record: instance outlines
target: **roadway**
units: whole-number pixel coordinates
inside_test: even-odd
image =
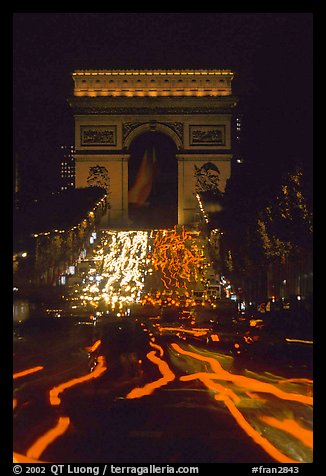
[[[167,232],[106,232],[86,266],[80,266],[74,285],[67,289],[63,300],[51,314],[49,308],[42,317],[32,317],[15,327],[14,346],[14,394],[13,398],[14,428],[14,461],[42,461],[58,463],[80,462],[141,463],[300,463],[312,461],[312,406],[311,343],[307,340],[298,342],[256,332],[263,344],[240,354],[234,346],[235,339],[249,338],[246,331],[237,331],[223,323],[213,327],[210,322],[199,322],[188,313],[191,287],[203,276],[208,265],[199,239],[171,231]],[[160,307],[175,300],[175,315],[171,312],[167,319],[161,315]],[[146,307],[134,303],[145,299]],[[234,339],[225,339],[226,329]],[[275,354],[275,340],[278,344],[278,359]]]

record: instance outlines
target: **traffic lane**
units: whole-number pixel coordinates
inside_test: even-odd
[[[228,356],[214,352],[202,347],[181,343],[183,344],[171,344],[170,349],[171,360],[186,373],[180,380],[186,382],[199,382],[211,392],[218,405],[225,405],[236,422],[252,440],[278,462],[312,462],[312,380],[304,377],[288,378],[266,372],[256,372],[244,369],[239,374],[238,367],[234,365],[234,359]]]
[[[214,408],[206,391],[175,388],[171,383],[171,387],[157,389],[153,394],[137,399],[118,399],[114,401],[102,398],[102,407],[100,411],[98,401],[92,406],[86,404],[86,408],[92,408],[91,412],[76,411],[74,415],[70,414],[71,428],[41,456],[49,461],[68,462],[72,460],[82,462],[105,462],[109,460],[113,463],[148,463],[251,462],[259,462],[266,463],[274,461],[260,448],[247,439],[239,427],[234,424],[232,417],[224,410]]]
[[[226,390],[216,392],[216,381],[210,382],[207,373],[212,362],[198,357],[204,350],[192,349],[185,344],[184,348],[169,347],[175,362],[167,355],[166,346],[158,344],[154,336],[149,336],[150,330],[144,323],[142,333],[151,338],[147,341],[151,350],[147,352],[142,374],[129,375],[109,373],[110,363],[108,362],[104,373],[90,382],[71,388],[71,383],[65,388],[59,406],[55,408],[61,412],[63,418],[69,418],[69,423],[62,436],[45,448],[44,455],[52,461],[62,460],[66,456],[68,462],[71,456],[67,447],[76,448],[76,441],[83,450],[78,457],[83,461],[93,461],[96,453],[99,461],[101,452],[110,453],[114,461],[120,461],[121,445],[129,443],[123,459],[130,457],[130,461],[136,461],[133,448],[138,448],[140,461],[154,462],[160,454],[164,454],[163,462],[178,457],[180,461],[186,461],[186,454],[191,443],[188,436],[179,434],[179,428],[182,428],[184,415],[188,413],[189,401],[194,400],[200,395],[204,396],[205,402],[194,411],[193,419],[188,419],[193,432],[191,437],[198,447],[208,445],[209,450],[198,452],[192,449],[191,454],[196,455],[197,461],[201,454],[205,456],[204,460],[227,462],[237,441],[243,439],[248,447],[244,455],[232,455],[237,461],[248,461],[245,455],[252,455],[252,461],[264,462],[271,457],[260,445],[252,442],[252,437],[248,438],[240,425],[234,423],[234,406],[226,399],[219,401],[213,398],[218,393],[223,395]],[[226,407],[228,420],[233,423],[225,428],[223,440],[219,444],[223,449],[224,459],[216,451],[216,446],[220,437],[218,428],[220,427],[218,418],[212,429],[209,441],[214,441],[211,446],[207,439],[206,431],[202,436],[201,429],[196,430],[196,421],[203,421],[202,413],[226,414]],[[137,445],[142,446],[145,440],[150,440],[154,434],[162,443],[157,445],[164,448],[158,455],[152,448],[152,453],[142,452]],[[247,401],[247,407],[253,408],[261,404],[256,382]],[[119,335],[121,355],[125,354],[126,349],[135,350],[127,345],[131,340],[125,337],[121,340]],[[153,401],[152,410],[142,416],[141,410],[144,401]],[[166,404],[166,397],[162,400],[162,395],[166,395],[170,392],[175,410],[171,412],[171,402],[167,405],[168,411],[162,410]],[[225,369],[232,364],[231,359],[220,356]],[[171,441],[179,441],[177,453],[171,450]],[[218,379],[226,381],[224,372],[229,370],[219,369]],[[279,432],[284,430],[275,427],[275,420],[269,420],[267,424]],[[62,430],[62,425],[68,420],[57,422],[56,431]],[[92,441],[98,442],[100,434],[101,444],[93,445],[89,441],[90,434]],[[115,333],[109,332],[112,345],[115,339]],[[171,425],[168,432],[166,425],[170,415]],[[186,367],[180,369],[180,361],[186,361]],[[235,395],[235,389],[229,388],[229,395]],[[194,370],[197,375],[186,382],[185,378],[194,375]],[[126,413],[128,415],[127,422],[120,416]],[[225,441],[234,441],[225,448]],[[198,375],[203,369],[207,376]],[[128,408],[135,408],[134,412],[127,412]],[[191,352],[195,355],[188,355],[183,352]],[[119,354],[116,349],[116,359]],[[187,435],[190,430],[187,426]],[[209,394],[209,406],[207,399]]]
[[[65,322],[55,322],[54,318],[45,318],[40,327],[36,320],[16,330],[16,337],[14,341],[13,369],[14,389],[14,395],[31,392],[37,395],[43,394],[42,387],[46,388],[53,383],[70,374],[82,373],[88,370],[88,345],[92,344],[94,336],[94,325],[85,326],[83,321],[76,327],[76,323],[69,319]],[[40,387],[40,391],[35,390],[36,385]]]
[[[179,383],[165,359],[165,350],[159,345],[152,342],[147,358],[156,367],[156,375],[146,375],[146,382],[125,381],[125,390],[109,377],[109,371],[104,374],[90,386],[72,389],[62,396],[62,404],[59,409],[69,416],[70,429],[43,452],[42,457],[49,461],[70,462],[72,457],[81,462],[107,461],[108,456],[112,462],[178,462],[259,461],[266,462],[270,461],[261,450],[244,439],[242,434],[234,425],[231,418],[223,412],[217,417],[215,408],[211,403],[206,391],[202,389],[189,390]],[[232,426],[226,437],[225,430],[221,431],[221,418],[224,430],[231,422]],[[234,450],[239,438],[244,440],[242,446]],[[212,425],[212,411],[216,423]],[[130,390],[131,385],[137,385]]]
[[[239,366],[239,356],[234,353],[234,358],[223,353],[210,352],[205,345],[198,346],[198,339],[204,340],[205,329],[192,328],[190,332],[175,323],[167,325],[156,324],[155,329],[160,337],[160,343],[167,339],[171,340],[173,335],[178,340],[179,344],[170,344],[170,361],[173,365],[174,371],[178,368],[185,374],[180,380],[200,382],[211,391],[215,392],[215,399],[225,404],[241,428],[279,462],[312,461],[312,380],[303,375],[301,366],[293,364],[291,371],[283,367],[283,377],[269,372],[261,365],[259,371],[247,370],[244,366],[245,361],[241,360],[242,365]],[[197,339],[197,346],[189,352],[182,352],[182,347],[191,347],[186,341]],[[267,442],[260,436],[265,433],[270,435]],[[212,364],[215,369],[214,373],[207,371]],[[293,449],[289,453],[286,446],[290,443]],[[177,356],[173,350],[179,349]]]
[[[16,370],[13,376],[14,380],[13,385],[13,428],[14,446],[15,450],[21,453],[25,453],[29,446],[31,441],[36,438],[54,425],[57,417],[55,409],[51,407],[50,398],[50,390],[61,383],[89,373],[88,368],[89,359],[86,349],[81,349],[77,352],[69,352],[68,348],[65,349],[60,346],[60,352],[64,354],[64,358],[59,358],[58,349],[50,355],[50,353],[44,358],[38,358],[37,362],[43,364],[28,367],[29,359],[21,357],[19,360],[19,366],[15,364]]]
[[[51,461],[70,461],[71,455],[67,448],[73,449],[76,458],[76,447],[83,450],[78,456],[78,460],[83,462],[102,461],[109,455],[111,460],[115,462],[129,461],[134,462],[204,462],[270,462],[275,460],[250,438],[247,438],[240,425],[235,425],[233,416],[227,412],[224,405],[216,405],[210,394],[201,387],[199,378],[190,384],[180,384],[181,379],[174,379],[170,382],[162,381],[162,376],[155,380],[161,384],[152,392],[139,393],[135,398],[128,398],[132,391],[123,397],[116,399],[109,398],[108,381],[103,378],[95,383],[97,390],[93,386],[81,392],[70,392],[66,395],[65,402],[70,401],[69,417],[74,430],[73,435],[69,432],[51,446],[44,455]],[[160,345],[154,344],[160,356],[159,360],[164,363],[164,350]],[[191,361],[186,370],[190,371],[199,370],[191,364],[201,359],[191,357]],[[202,356],[190,346],[192,354]],[[206,356],[202,363],[211,365]],[[222,362],[230,365],[229,358]],[[180,355],[181,347],[176,347]],[[109,386],[112,394],[112,381]],[[98,435],[101,435],[100,445]]]
[[[14,329],[13,350],[13,362],[14,370],[24,368],[32,367],[44,363],[47,367],[51,366],[64,365],[66,358],[72,356],[91,343],[93,338],[94,328],[93,322],[89,320],[74,318],[57,318],[45,316],[41,318],[31,318],[15,327]]]
[[[234,364],[239,370],[248,367],[257,371],[268,371],[282,374],[280,375],[294,376],[299,375],[303,377],[311,378],[313,371],[313,345],[312,341],[303,342],[288,341],[284,338],[274,338],[266,337],[262,338],[258,335],[246,335],[218,332],[214,331],[209,337],[207,348],[213,351],[227,354],[234,356]]]
[[[195,323],[178,321],[167,323],[160,321],[152,324],[153,331],[157,338],[176,339],[180,341],[191,342],[207,346],[208,349],[234,357],[234,364],[239,369],[250,366],[258,371],[270,371],[293,376],[297,374],[308,378],[312,375],[313,359],[313,342],[304,338],[296,339],[274,334],[248,324],[234,325],[230,322],[221,324],[205,322],[201,325]]]
[[[131,324],[116,322],[111,325],[108,333],[108,326],[100,326],[96,333],[92,330],[90,343],[80,353],[76,352],[70,355],[68,347],[65,351],[60,347],[61,352],[66,357],[58,359],[57,349],[55,345],[51,353],[48,348],[44,359],[39,358],[38,362],[44,364],[29,368],[25,365],[20,367],[19,372],[15,372],[14,401],[14,438],[16,451],[27,455],[29,448],[33,448],[32,442],[37,434],[43,435],[45,428],[55,428],[55,423],[58,411],[65,413],[65,408],[62,402],[62,394],[73,390],[75,386],[79,387],[83,386],[86,393],[92,384],[101,364],[104,374],[107,370],[106,359],[110,360],[110,374],[108,378],[110,392],[105,391],[106,397],[111,391],[113,396],[119,393],[124,384],[124,379],[128,382],[133,381],[132,371],[138,369],[140,363],[138,358],[135,365],[135,351],[141,352],[140,345],[146,344],[147,338],[140,327],[137,333]],[[48,340],[48,346],[56,344],[58,339],[63,343],[62,335],[56,339]],[[29,336],[26,340],[30,345],[30,341],[37,342],[37,332],[33,332],[33,339]],[[97,366],[90,371],[95,357]],[[104,344],[99,339],[94,342],[100,332]],[[102,355],[97,354],[100,346]],[[108,389],[104,383],[102,388]],[[138,378],[143,374],[139,373]]]

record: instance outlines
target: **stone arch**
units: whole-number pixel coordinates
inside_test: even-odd
[[[124,140],[123,148],[129,150],[131,144],[135,138],[142,134],[146,132],[153,131],[160,132],[170,137],[175,144],[177,148],[177,150],[181,150],[183,147],[183,143],[181,139],[178,134],[174,131],[172,127],[163,123],[153,121],[151,122],[143,123],[135,127],[127,136]]]
[[[130,145],[129,151],[128,168],[128,215],[130,220],[134,223],[155,227],[168,227],[172,226],[178,222],[178,162],[176,157],[177,151],[177,146],[170,136],[156,129],[143,132],[133,139]],[[143,181],[139,180],[139,176],[143,177]],[[143,189],[138,184],[142,184]],[[138,191],[143,190],[142,194]]]

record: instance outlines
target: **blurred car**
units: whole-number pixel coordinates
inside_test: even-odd
[[[94,328],[93,340],[93,344],[88,347],[89,353],[89,367],[90,371],[94,370],[98,362],[97,360],[100,355],[104,356],[107,362],[110,374],[118,376],[128,374],[137,373],[139,364],[143,362],[150,348],[147,333],[148,329],[137,322],[124,318],[119,318],[111,319],[103,318],[99,320]]]
[[[243,356],[244,354],[251,355],[253,346],[260,340],[261,327],[260,325],[262,321],[257,320],[243,319],[236,315],[232,316],[222,316],[220,315],[212,325],[207,335],[206,341],[208,346],[216,348],[216,349],[230,354],[234,356]]]
[[[145,304],[132,304],[130,307],[130,316],[133,318],[145,318],[158,317],[160,314],[160,307],[152,304],[147,303]]]
[[[173,322],[177,322],[180,316],[182,311],[178,306],[173,305],[170,305],[166,306],[162,306],[161,309],[160,313],[161,321],[164,322],[168,322],[172,323]]]

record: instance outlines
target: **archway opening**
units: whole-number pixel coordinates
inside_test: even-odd
[[[130,154],[128,176],[128,203],[129,217],[134,227],[151,228],[173,227],[178,221],[178,170],[176,156],[177,148],[173,140],[163,133],[155,131],[150,131],[142,134],[134,139],[130,146]]]

